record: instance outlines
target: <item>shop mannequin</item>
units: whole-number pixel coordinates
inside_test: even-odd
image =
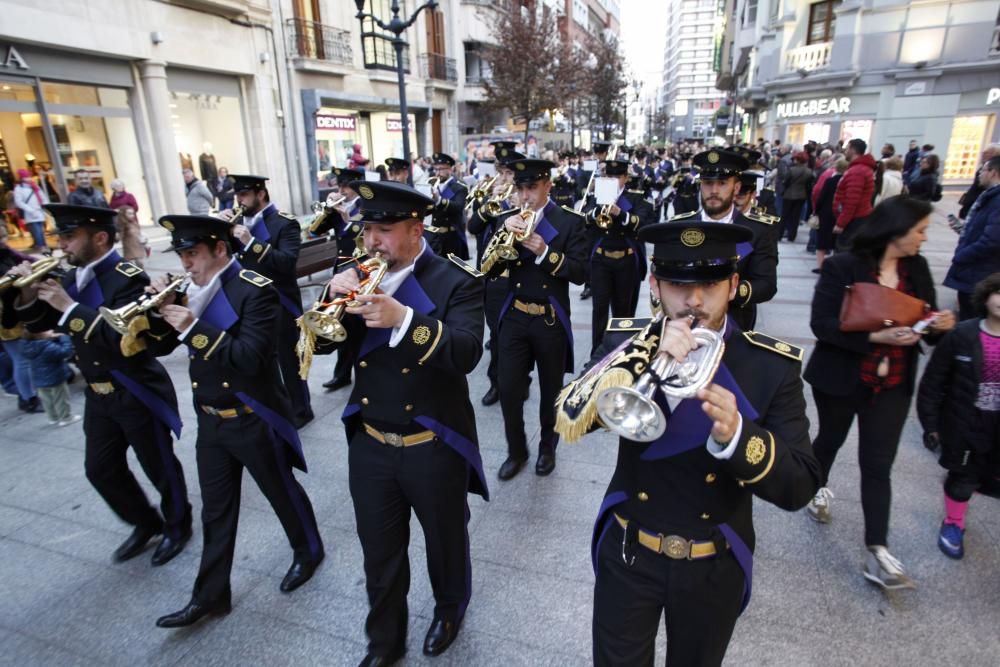
[[[201,175],[201,179],[207,183],[214,183],[218,173],[215,158],[212,152],[213,145],[209,142],[203,143],[203,152],[199,157],[199,170]]]

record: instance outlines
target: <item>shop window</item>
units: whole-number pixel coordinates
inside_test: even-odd
[[[833,38],[836,18],[834,10],[841,5],[841,0],[824,0],[810,5],[807,41],[809,45],[831,41]]]
[[[365,68],[397,70],[396,54],[392,43],[394,38],[393,34],[380,28],[372,18],[364,18],[361,22],[361,33]],[[364,12],[388,23],[392,17],[390,0],[367,0]],[[404,71],[409,73],[409,51],[407,45],[402,50]],[[402,15],[407,15],[408,9],[406,2],[400,2]]]
[[[43,96],[47,104],[54,105],[75,105],[96,106],[116,108],[128,108],[128,98],[125,90],[63,83],[43,82],[42,87]]]
[[[843,122],[841,129],[841,134],[840,138],[845,144],[852,139],[860,139],[866,142],[866,144],[870,144],[873,125],[873,120],[848,120]]]
[[[978,168],[984,141],[990,124],[990,116],[973,116],[959,117],[954,120],[950,139],[943,168],[943,180],[958,180],[969,181],[973,179]]]
[[[218,168],[225,167],[232,173],[245,173],[249,167],[245,136],[241,122],[242,112],[239,99],[235,97],[194,92],[175,92],[171,93],[170,110],[172,127],[179,155],[180,167],[192,169],[198,178],[209,181],[217,175]]]

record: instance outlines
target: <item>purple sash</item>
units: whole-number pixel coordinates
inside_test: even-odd
[[[435,305],[425,292],[415,276],[416,266],[414,271],[404,280],[393,296],[398,301],[405,306],[413,308],[414,312],[426,315],[435,310]],[[391,328],[367,328],[366,333],[359,352],[359,359],[364,357],[373,350],[388,343],[391,336]]]
[[[143,385],[131,379],[119,370],[112,369],[110,373],[126,390],[134,396],[162,423],[168,426],[178,440],[181,436],[182,422],[177,411],[159,396]]]
[[[94,267],[94,274],[81,293],[78,289],[74,278],[66,288],[67,293],[76,301],[88,307],[95,309],[105,304],[103,292],[99,282],[99,277],[110,270],[114,269],[122,260],[121,256],[116,251],[112,251],[108,256]]]

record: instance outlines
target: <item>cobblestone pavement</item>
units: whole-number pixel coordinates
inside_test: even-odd
[[[187,603],[201,548],[200,529],[183,554],[162,568],[150,568],[148,554],[118,566],[110,561],[111,550],[130,532],[106,507],[84,477],[82,428],[49,428],[43,415],[22,415],[12,399],[0,404],[0,644],[0,665],[355,665],[364,654],[366,605],[361,557],[347,484],[345,445],[339,416],[349,392],[324,393],[320,385],[332,374],[332,358],[317,358],[310,381],[318,418],[301,432],[311,473],[299,476],[313,501],[327,548],[327,559],[311,583],[287,596],[277,586],[292,557],[278,522],[252,481],[245,485],[233,580],[233,614],[183,631],[155,629],[154,619]],[[892,549],[919,583],[919,589],[886,596],[862,579],[863,537],[854,433],[835,466],[830,484],[836,494],[833,523],[823,525],[759,502],[755,514],[758,538],[753,601],[737,626],[726,660],[731,665],[995,665],[999,654],[1000,519],[994,499],[975,497],[968,520],[967,555],[960,563],[945,558],[934,545],[941,516],[941,468],[921,444],[919,425],[910,416],[893,474]],[[411,557],[409,665],[584,665],[590,663],[590,624],[593,576],[588,554],[591,525],[615,462],[615,442],[609,435],[594,435],[560,450],[556,473],[543,479],[527,471],[506,484],[494,479],[505,452],[500,405],[484,409],[478,400],[486,390],[485,359],[470,379],[482,447],[494,500],[470,499],[474,593],[461,634],[444,656],[424,659],[419,648],[433,612],[421,531],[414,520]],[[797,244],[782,244],[778,297],[763,308],[759,329],[810,349],[808,310],[815,277],[802,233]],[[165,360],[179,390],[186,431],[175,448],[186,472],[196,513],[200,509],[193,447],[195,424],[183,355],[177,353]],[[925,250],[938,280],[943,278],[956,239],[943,216],[957,207],[951,194],[938,207]],[[573,300],[577,360],[584,357],[589,339],[590,303]],[[160,238],[150,263],[153,274],[177,267]],[[537,390],[526,407],[529,424],[537,423]],[[74,408],[83,410],[80,382],[72,387]],[[947,306],[954,296],[942,289],[938,298]],[[666,652],[661,629],[658,664]]]

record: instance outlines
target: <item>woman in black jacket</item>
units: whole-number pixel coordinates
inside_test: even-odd
[[[807,509],[811,517],[823,523],[829,522],[831,493],[827,486],[830,470],[854,420],[858,417],[862,507],[865,521],[865,542],[868,554],[863,576],[884,588],[913,587],[898,560],[888,552],[887,543],[891,493],[890,473],[914,389],[920,336],[909,327],[891,327],[873,332],[841,332],[839,314],[847,287],[858,282],[879,283],[925,301],[936,309],[935,286],[926,260],[919,254],[930,221],[931,205],[901,195],[881,201],[853,241],[851,252],[835,255],[824,262],[812,302],[811,327],[818,340],[803,376],[812,386],[820,427],[813,444],[814,452],[823,469],[823,485]],[[954,327],[954,313],[940,312],[930,330],[937,335]]]
[[[985,481],[994,483],[999,472],[995,469],[1000,457],[1000,273],[994,273],[976,285],[972,300],[981,317],[963,321],[938,344],[920,382],[917,404],[918,415],[925,432],[925,443],[931,448],[941,447],[940,465],[949,471],[944,486],[945,518],[939,530],[938,547],[949,557],[959,559],[964,555],[964,518],[971,496]]]
[[[938,191],[938,172],[940,165],[940,160],[935,154],[928,154],[920,161],[920,172],[918,176],[909,183],[908,192],[911,197],[917,199],[924,201],[938,201],[941,197]]]

